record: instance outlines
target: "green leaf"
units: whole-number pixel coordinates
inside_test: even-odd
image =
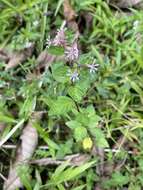
[[[72,86],[68,88],[68,92],[69,96],[71,96],[75,101],[80,102],[81,102],[82,98],[85,96],[87,91],[90,87],[90,83],[91,83],[89,75],[89,73],[83,72],[81,70],[81,77],[79,81],[74,85],[76,86]]]
[[[79,86],[71,86],[70,88],[69,86],[68,92],[69,96],[71,96],[76,102],[80,102],[82,99],[85,93],[84,92]]]
[[[127,175],[123,175],[119,172],[117,171],[118,172],[114,172],[112,175],[111,179],[108,179],[108,181],[105,181],[104,184],[105,187],[115,187],[119,186],[122,187],[122,186],[127,184],[129,181],[129,177]]]
[[[88,132],[87,134],[87,129],[85,127],[79,126],[80,127],[76,127],[74,131],[74,137],[76,140],[77,141],[82,141],[86,136],[87,138]]]
[[[52,175],[51,182],[52,183],[55,185],[55,184],[59,184],[73,179],[79,175],[80,174],[81,174],[86,170],[91,167],[92,167],[92,165],[96,162],[94,161],[87,163],[81,166],[76,167],[72,167],[68,168],[65,170],[63,170],[67,167],[68,163],[67,162],[57,168],[56,170],[58,170],[58,174],[57,175],[57,171]]]
[[[86,170],[92,166],[95,162],[96,161],[92,161],[92,162],[87,163],[81,166],[74,168],[70,168],[63,172],[65,177],[64,180],[65,181],[66,181],[70,180],[74,178],[85,171]]]
[[[50,54],[60,56],[58,55],[63,55],[64,53],[64,48],[56,46],[51,46],[50,48],[49,46],[48,53]]]
[[[16,9],[15,5],[14,7],[13,4],[6,0],[1,0],[1,2],[2,2],[8,6],[16,12],[18,12],[19,11],[17,7]]]
[[[109,147],[108,143],[103,132],[100,128],[94,127],[91,128],[90,126],[89,130],[92,135],[96,137],[95,142],[96,140],[96,145],[99,147],[106,148],[104,147]]]
[[[54,16],[57,16],[57,14],[59,10],[62,5],[64,0],[59,0],[57,6],[56,10],[54,14]]]
[[[52,115],[64,115],[69,112],[73,110],[72,109],[76,106],[75,105],[71,98],[64,96],[59,96],[57,100],[54,101],[50,108],[50,110],[49,114]]]
[[[65,157],[65,155],[70,154],[72,154],[73,141],[74,140],[71,139],[67,140],[64,144],[60,144],[59,147],[59,149],[56,154],[56,158],[61,159]]]
[[[101,119],[98,115],[95,114],[91,116],[89,113],[88,118],[89,116],[89,121],[88,126],[89,128],[93,128],[97,127],[98,123]]]
[[[50,139],[47,133],[48,132],[45,132],[41,126],[37,123],[35,123],[32,125],[36,128],[40,135],[50,148],[52,148],[56,150],[60,149],[59,148],[59,147],[55,142]]]
[[[87,126],[88,126],[89,120],[88,116],[86,112],[81,112],[83,111],[79,112],[76,116],[76,120],[82,124],[82,125]]]
[[[69,166],[69,161],[67,161],[65,162],[56,168],[55,172],[52,177],[55,178],[59,176],[60,176],[60,174],[64,171],[67,166]]]
[[[77,127],[81,127],[82,126],[81,123],[75,120],[71,120],[71,121],[66,122],[66,124],[69,128],[74,129]]]
[[[68,66],[66,66],[58,64],[57,66],[57,64],[53,66],[52,69],[52,74],[54,79],[58,82],[65,83],[69,81],[69,77],[67,75],[69,69]]]
[[[138,162],[139,166],[139,170],[142,171],[143,171],[143,160],[141,159],[139,159]]]
[[[57,186],[59,190],[66,190],[62,184],[58,184]]]
[[[31,115],[34,110],[35,110],[36,104],[36,96],[34,97],[27,97],[22,106],[20,110],[20,111],[19,115],[26,118]]]
[[[0,112],[0,122],[9,123],[16,123],[16,120],[11,117],[4,114],[5,113]]]
[[[83,190],[81,189],[85,188],[86,185],[80,185],[80,186],[70,189],[73,190]]]
[[[40,174],[40,170],[39,172],[36,168],[35,173],[36,182],[33,189],[34,190],[39,190],[41,185],[42,185],[42,180]]]
[[[19,176],[21,181],[24,186],[24,188],[25,186],[27,190],[32,190],[31,181],[29,171],[29,169],[27,165],[21,165],[17,168],[18,176]]]

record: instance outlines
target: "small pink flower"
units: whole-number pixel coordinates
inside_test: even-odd
[[[73,61],[78,59],[79,55],[79,51],[77,46],[77,42],[75,41],[72,45],[71,47],[67,47],[65,51],[65,55],[67,60],[69,61]]]
[[[64,29],[58,29],[55,37],[53,40],[52,44],[55,46],[65,46],[66,42],[65,31]]]

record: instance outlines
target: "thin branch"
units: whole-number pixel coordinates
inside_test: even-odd
[[[6,144],[1,146],[3,147],[1,148],[6,149],[16,149],[17,145],[10,144]],[[122,152],[122,150],[116,149],[105,148],[104,151],[104,152],[108,152],[117,153]],[[38,149],[44,150],[48,150],[50,148],[48,146],[44,145],[43,146],[39,146]],[[134,154],[133,151],[124,151],[129,154]],[[67,158],[72,155],[67,155],[69,156],[66,156]],[[78,155],[80,154],[75,154]]]

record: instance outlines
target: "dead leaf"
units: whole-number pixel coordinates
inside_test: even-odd
[[[26,60],[27,58],[31,56],[34,48],[34,44],[30,47],[25,49],[18,52],[11,52],[9,55],[9,60],[5,68],[5,70],[8,70],[15,67]]]
[[[116,5],[117,7],[122,8],[129,8],[137,5],[143,1],[141,0],[111,0],[110,2]]]
[[[32,118],[28,123],[23,130],[22,134],[20,138],[21,139],[21,143],[17,150],[16,156],[16,160],[15,161],[12,165],[10,169],[8,178],[6,181],[4,185],[4,190],[14,190],[17,188],[18,188],[22,187],[22,183],[21,183],[20,179],[17,174],[17,168],[19,165],[28,164],[29,161],[34,152],[36,147],[38,143],[38,134],[36,128],[33,127],[33,124],[38,120],[41,118],[42,114],[38,112],[39,113],[34,113]]]
[[[98,156],[100,161],[99,165],[97,165],[96,169],[96,173],[97,173],[101,176],[103,176],[104,172],[104,159],[105,157],[104,148],[100,147],[97,147],[96,144],[93,146],[92,153],[93,155],[97,155]],[[101,123],[97,126],[100,128],[104,127],[103,126],[103,124]]]
[[[124,159],[117,163],[114,169],[116,171],[120,171],[121,169],[125,164],[127,160],[127,156],[125,156]]]
[[[108,162],[104,164],[104,176],[109,176],[113,173],[115,165],[116,164],[112,162]]]
[[[96,184],[94,190],[102,190],[100,186],[100,184]]]
[[[71,159],[70,162],[73,164],[71,165],[78,166],[82,165],[88,161],[89,161],[90,157],[90,155],[84,154],[79,154],[79,155]]]
[[[126,139],[125,136],[121,135],[117,141],[115,145],[114,143],[114,146],[111,148],[115,149],[119,149],[119,146],[120,148],[122,144],[122,147],[126,145],[127,141],[127,137]]]
[[[64,0],[63,5],[64,12],[64,16],[67,22],[69,28],[70,28],[79,35],[79,29],[77,24],[75,20],[76,18],[76,14],[71,5],[69,1],[70,0]]]
[[[69,22],[73,20],[75,20],[76,16],[76,14],[71,5],[69,2],[69,0],[64,0],[63,7],[64,5],[64,15],[67,21]]]
[[[96,147],[95,144],[92,150],[92,154],[96,156],[99,156],[100,161],[99,165],[97,165],[96,169],[96,173],[98,173],[101,177],[103,175],[104,171],[104,149],[102,148]]]
[[[64,60],[64,56],[57,56],[49,54],[45,49],[44,51],[42,51],[39,55],[37,59],[37,65],[36,67],[33,71],[33,73],[28,73],[26,77],[27,79],[27,80],[31,81],[32,80],[36,77],[41,77],[41,74],[46,70],[56,61],[62,61]],[[41,71],[42,69],[42,73]]]
[[[0,61],[8,62],[7,61],[9,60],[9,56],[8,55],[4,49],[0,49]]]
[[[57,56],[49,54],[47,51],[42,51],[38,57],[37,60],[37,64],[40,65],[40,68],[44,66],[47,70],[51,64],[55,61],[59,61],[64,59],[64,57],[62,56]]]
[[[4,123],[0,123],[0,133],[2,133],[6,126]]]
[[[81,13],[80,14],[77,23],[78,21],[78,24],[80,32],[81,33],[88,32],[84,30],[86,29],[84,28],[87,28],[89,32],[90,30],[91,32],[92,28],[93,17],[91,13],[87,11],[81,11]]]

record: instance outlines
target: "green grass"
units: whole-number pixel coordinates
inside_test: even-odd
[[[80,56],[77,62],[81,65],[80,70],[75,62],[72,66],[63,59],[58,58],[63,55],[63,48],[51,48],[48,50],[45,45],[46,39],[49,35],[54,36],[56,31],[62,24],[64,20],[62,2],[53,0],[49,1],[32,0],[28,1],[2,0],[0,4],[0,48],[7,52],[21,51],[26,47],[26,43],[30,42],[34,44],[34,50],[32,56],[27,58],[25,61],[13,68],[5,70],[6,61],[0,60],[0,124],[3,123],[7,126],[4,131],[0,134],[0,142],[15,145],[19,143],[19,139],[22,132],[21,128],[17,129],[13,132],[16,126],[24,122],[24,126],[31,119],[33,112],[44,111],[42,119],[34,125],[38,132],[39,140],[37,148],[31,160],[49,157],[55,160],[63,160],[68,155],[79,153],[87,154],[90,156],[89,161],[81,166],[72,167],[67,161],[58,166],[53,165],[47,166],[39,166],[31,164],[22,168],[19,173],[22,182],[26,189],[32,189],[36,190],[43,189],[62,190],[66,189],[75,190],[85,189],[92,190],[100,183],[101,189],[122,189],[126,187],[130,190],[141,190],[143,187],[143,163],[142,159],[143,151],[143,84],[143,20],[143,11],[135,9],[123,10],[116,9],[109,5],[106,1],[96,0],[81,1],[76,0],[72,1],[72,5],[77,15],[76,19],[81,31],[78,42],[80,45]],[[0,174],[7,177],[10,164],[10,160],[15,158],[15,150],[10,150],[0,147]],[[57,56],[57,59],[50,65],[49,69],[42,68],[38,65],[37,58],[40,53],[45,50],[51,55]],[[98,71],[91,75],[84,67],[91,62],[93,56],[99,66]],[[80,76],[78,81],[72,83],[67,73],[78,68]],[[69,44],[74,37],[74,32],[67,28],[66,33]],[[91,146],[98,147],[101,151],[105,150],[104,156],[95,152]],[[89,149],[86,149],[83,142],[86,139],[92,140],[89,144]],[[88,13],[92,19],[90,27],[88,27],[89,18],[85,17]],[[40,149],[39,146],[47,145],[49,149]],[[2,187],[4,182],[0,176],[0,187]],[[135,21],[138,21],[138,26],[134,26]],[[99,166],[103,165],[103,172]],[[37,20],[37,25],[32,24]],[[28,174],[25,176],[20,173]],[[117,143],[121,137],[122,140]],[[48,16],[44,16],[47,12]]]

